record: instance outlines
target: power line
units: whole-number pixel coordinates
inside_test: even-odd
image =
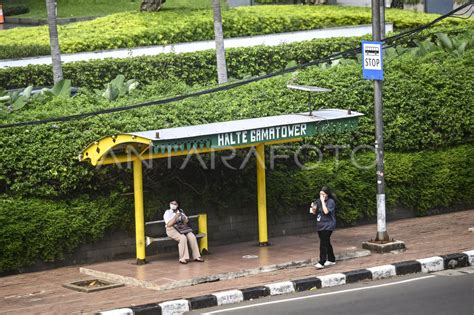
[[[276,71],[268,74],[231,83],[213,88],[203,90],[187,94],[172,97],[159,100],[155,100],[132,105],[105,109],[97,111],[39,120],[4,124],[0,125],[0,129],[44,124],[54,122],[63,122],[80,119],[105,114],[130,110],[143,107],[166,104],[183,100],[189,98],[215,93],[232,89],[255,82],[293,72],[297,70],[342,58],[346,58],[360,53],[360,44],[357,47],[340,52],[335,53],[325,57],[299,65]],[[418,27],[381,40],[387,44],[411,36],[424,30],[472,4],[467,3],[457,8],[446,14],[441,16],[426,24]],[[388,48],[394,45],[387,45]]]

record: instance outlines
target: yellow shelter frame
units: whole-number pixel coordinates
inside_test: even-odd
[[[142,161],[194,154],[208,153],[232,149],[241,149],[255,147],[256,156],[258,209],[258,230],[259,245],[264,246],[268,245],[265,167],[265,146],[300,141],[306,136],[327,132],[335,132],[356,128],[358,118],[363,115],[356,112],[348,113],[342,110],[313,111],[314,115],[307,113],[285,115],[210,124],[115,135],[102,138],[88,145],[79,156],[79,161],[89,161],[93,166],[126,163],[133,163],[134,201],[135,213],[136,253],[137,264],[146,264],[146,254],[143,188],[143,168]]]

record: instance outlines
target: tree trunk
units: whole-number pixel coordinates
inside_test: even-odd
[[[396,8],[403,9],[403,0],[392,0],[391,3],[390,7],[392,8]]]
[[[167,1],[165,0],[143,0],[141,4],[140,10],[143,11],[151,12],[154,11],[159,11],[164,3]]]
[[[53,73],[54,83],[55,83],[63,79],[62,67],[61,62],[60,49],[58,36],[56,10],[56,0],[46,0],[47,13],[48,17],[48,24],[50,39],[50,46],[51,50],[52,62]]]
[[[227,82],[228,78],[227,77],[227,71],[225,53],[222,23],[220,0],[213,0],[213,10],[214,28],[216,48],[217,69],[218,77],[218,83],[221,84]]]

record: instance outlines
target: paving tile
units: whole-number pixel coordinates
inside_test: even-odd
[[[0,313],[28,314],[37,313],[79,313],[92,314],[97,311],[165,301],[210,294],[220,291],[256,287],[271,283],[315,277],[336,273],[340,273],[400,262],[473,250],[472,234],[467,228],[474,226],[474,210],[435,216],[401,220],[388,223],[387,227],[391,237],[405,241],[408,248],[406,252],[395,254],[373,254],[372,256],[342,261],[336,265],[322,270],[316,270],[312,267],[291,268],[228,280],[214,282],[163,291],[159,291],[129,286],[91,293],[76,292],[62,287],[62,283],[92,278],[79,272],[79,267],[67,267],[46,271],[2,277],[0,284]],[[207,261],[203,264],[193,263],[182,265],[177,263],[176,253],[168,253],[151,257],[149,264],[137,267],[132,260],[125,260],[81,266],[85,268],[118,273],[164,285],[176,280],[184,280],[192,276],[202,276],[212,273],[220,273],[267,265],[279,264],[294,260],[302,260],[317,257],[319,242],[316,233],[274,238],[270,241],[276,245],[265,248],[254,246],[255,242],[249,242],[216,247],[212,249],[212,254],[204,257]],[[361,249],[361,243],[375,236],[376,226],[374,224],[336,230],[332,238],[335,253]],[[259,255],[258,259],[243,259],[242,255]],[[449,220],[450,224],[446,226],[445,221]]]

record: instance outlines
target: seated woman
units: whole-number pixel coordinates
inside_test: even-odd
[[[181,222],[186,223],[189,221],[188,217],[184,214],[183,210],[179,208],[179,202],[176,200],[171,200],[169,206],[170,204],[170,209],[166,210],[164,214],[164,219],[166,226],[166,234],[171,238],[179,242],[178,244],[179,252],[179,262],[186,265],[189,260],[190,254],[189,256],[188,241],[191,248],[194,261],[201,262],[205,262],[201,257],[196,237],[191,231],[185,235],[178,232],[174,227],[175,224]]]

